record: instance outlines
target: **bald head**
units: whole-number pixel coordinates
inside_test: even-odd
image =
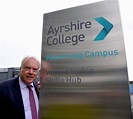
[[[23,82],[27,85],[28,85],[34,82],[34,81],[37,77],[40,65],[38,60],[34,57],[28,57],[30,56],[26,57],[22,60],[20,70],[20,77]]]
[[[40,67],[40,63],[39,62],[35,57],[31,56],[28,56],[24,58],[23,59],[21,63],[21,67],[23,67],[25,63],[28,59],[32,59],[36,61],[38,64],[38,70]]]

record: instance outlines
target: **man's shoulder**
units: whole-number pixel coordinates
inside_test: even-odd
[[[11,78],[4,81],[0,82],[0,87],[3,86],[1,87],[5,86],[3,87],[11,85],[19,78],[17,77],[13,78]]]
[[[35,80],[33,83],[35,87],[36,89],[38,85],[38,80]]]

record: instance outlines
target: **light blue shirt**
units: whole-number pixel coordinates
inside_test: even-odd
[[[29,99],[29,90],[26,86],[22,81],[19,76],[19,83],[21,91],[23,103],[24,104],[25,118],[28,119],[32,119],[31,112],[30,104]],[[29,85],[32,85],[32,89],[33,91],[36,104],[37,111],[38,113],[39,108],[39,104],[37,95],[35,89],[33,85],[33,83]]]

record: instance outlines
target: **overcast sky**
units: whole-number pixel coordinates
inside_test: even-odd
[[[21,61],[23,57],[27,55],[31,55],[36,56],[40,61],[41,57],[41,50],[43,19],[43,14],[46,13],[54,11],[63,9],[77,6],[92,3],[92,2],[103,1],[101,0],[1,0],[0,27],[0,68],[19,67]],[[129,80],[133,80],[133,61],[132,63],[133,58],[132,47],[133,47],[132,43],[133,25],[133,19],[132,21],[133,15],[132,13],[133,9],[132,4],[132,0],[119,0],[119,4],[121,16],[122,24],[124,35],[125,49],[126,47],[127,62],[129,78]]]

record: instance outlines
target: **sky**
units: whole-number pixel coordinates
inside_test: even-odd
[[[41,50],[42,36],[43,18],[43,14],[59,10],[77,6],[82,5],[83,5],[95,2],[101,1],[103,0],[1,0],[0,3],[1,7],[0,8],[0,68],[2,68],[19,67],[21,62],[22,58],[28,55],[36,56],[40,61],[41,59]],[[132,0],[118,0],[119,2],[120,11],[124,38],[126,55],[127,61],[127,66],[128,70],[129,80],[133,80],[133,70],[132,66],[133,64],[132,59],[133,61],[132,44],[133,22],[132,17],[133,19],[133,15],[132,13],[133,9],[132,4]]]

